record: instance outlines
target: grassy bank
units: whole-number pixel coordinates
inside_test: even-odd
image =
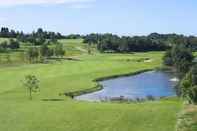
[[[177,124],[177,131],[196,131],[197,129],[197,106],[193,105],[185,105],[185,106],[183,110],[179,115],[179,118]]]

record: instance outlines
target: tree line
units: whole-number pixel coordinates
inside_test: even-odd
[[[33,31],[32,33],[25,33],[22,31],[18,31],[11,29],[10,29],[6,27],[2,27],[0,31],[0,37],[7,38],[11,38],[24,37],[28,37],[32,35],[42,35],[44,38],[49,39],[52,37],[54,37],[58,39],[58,38],[62,38],[64,37],[61,33],[57,33],[48,31],[44,31],[42,28],[38,28],[37,31]]]
[[[3,53],[8,51],[9,50],[15,50],[20,48],[20,42],[16,40],[12,39],[8,40],[10,41],[2,41],[0,44],[0,53]]]
[[[175,44],[177,45],[173,45],[173,47],[167,51],[166,52],[163,58],[164,65],[166,65],[172,67],[177,71],[180,80],[181,80],[178,86],[178,92],[188,103],[193,104],[197,104],[197,63],[193,60],[195,60],[195,57],[193,55],[192,48],[191,48],[184,44]]]
[[[165,34],[151,33],[150,35],[144,36],[120,36],[108,33],[104,34],[92,33],[93,34],[83,35],[78,34],[62,35],[61,33],[57,33],[43,30],[42,28],[39,28],[31,33],[24,33],[23,31],[19,31],[11,30],[10,29],[6,27],[2,27],[0,33],[0,37],[9,38],[14,38],[21,42],[28,44],[26,43],[33,45],[41,45],[45,43],[49,43],[48,44],[57,42],[58,39],[84,39],[84,43],[86,43],[90,46],[92,45],[96,45],[97,49],[101,52],[132,52],[153,51],[163,51],[168,49],[172,47],[173,45],[181,43],[185,44],[185,45],[193,50],[197,50],[197,37],[193,36],[187,36],[175,34]]]
[[[46,59],[54,57],[57,58],[63,58],[63,57],[65,54],[65,50],[63,46],[63,44],[59,43],[57,43],[57,44],[51,47],[50,47],[46,44],[44,44],[39,47],[29,47],[25,53],[26,55],[26,57],[30,64],[31,63],[40,63],[45,62]]]
[[[194,50],[197,50],[197,37],[193,36],[187,36],[175,34],[163,34],[153,33],[147,36],[132,36],[134,37],[128,36],[121,36],[110,34],[90,34],[85,36],[84,39],[84,43],[86,43],[89,45],[95,44],[100,52],[129,52],[156,51],[162,51],[166,50],[170,48],[174,45],[177,44],[182,43]]]
[[[46,31],[41,28],[39,28],[35,31],[34,31],[31,33],[25,33],[22,31],[18,31],[11,29],[10,29],[6,27],[2,27],[0,30],[0,37],[5,38],[16,38],[21,41],[24,42],[30,42],[35,43],[34,39],[36,38],[45,39],[53,39],[51,40],[58,39],[77,39],[84,38],[84,36],[79,34],[75,34],[63,35],[62,34],[58,32]]]

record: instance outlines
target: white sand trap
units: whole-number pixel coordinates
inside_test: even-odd
[[[143,61],[146,63],[148,63],[154,61],[151,59],[148,60]]]

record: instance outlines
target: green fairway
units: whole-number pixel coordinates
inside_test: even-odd
[[[181,108],[182,103],[178,100],[165,100],[154,102],[149,102],[138,104],[124,104],[102,103],[98,103],[78,102],[64,96],[59,96],[59,94],[69,91],[75,91],[87,89],[95,87],[96,83],[92,81],[97,78],[114,75],[130,73],[146,69],[152,69],[160,66],[163,53],[159,52],[151,52],[147,53],[123,54],[106,54],[82,55],[78,56],[79,61],[64,61],[51,64],[22,65],[15,67],[5,67],[0,70],[0,106],[1,104],[0,113],[0,130],[5,131],[52,131],[56,130],[61,131],[137,131],[174,131],[176,120],[176,115]],[[21,80],[28,74],[34,74],[41,80],[41,91],[37,94],[33,94],[33,101],[29,101],[27,91],[22,87]],[[62,101],[43,101],[43,99],[57,99]],[[139,61],[145,58],[150,58],[152,62]]]
[[[130,131],[174,131],[175,126],[176,122],[176,114],[179,110],[181,105],[178,101],[167,100],[169,101],[153,102],[146,103],[140,104],[105,104],[76,102],[72,101],[58,102],[27,101],[23,101],[13,102],[9,101],[5,102],[0,101],[1,106],[0,115],[1,116],[0,123],[1,123],[0,127],[2,131],[38,131],[52,131],[56,130],[61,131],[121,131],[119,130]]]

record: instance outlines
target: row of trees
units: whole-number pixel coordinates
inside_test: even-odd
[[[84,38],[84,36],[79,34],[71,34],[66,36],[65,35],[65,39],[77,39]]]
[[[59,39],[64,38],[64,36],[62,34],[48,31],[45,31],[41,28],[40,28],[35,32],[34,30],[32,33],[28,34],[23,32],[24,31],[20,31],[10,30],[10,29],[6,27],[2,27],[0,31],[0,37],[7,38],[12,38],[23,37],[27,37],[31,35],[36,36],[41,35],[46,39],[51,39],[52,37],[56,37],[54,38]]]
[[[54,57],[62,58],[65,54],[65,50],[62,44],[60,43],[57,44],[53,47],[49,48],[51,47],[48,47],[48,45],[44,44],[40,47],[32,47],[28,48],[28,50],[26,52],[26,56],[29,62],[31,63],[44,62],[47,58]]]
[[[183,98],[187,100],[190,103],[197,103],[197,65],[194,61],[194,56],[193,56],[191,48],[188,47],[184,44],[176,44],[178,45],[174,45],[170,50],[166,51],[165,55],[163,59],[164,60],[164,64],[168,66],[174,67],[177,71],[181,80],[181,81],[178,87],[179,87],[178,90]]]
[[[119,37],[119,36],[111,34],[90,34],[84,37],[84,43],[88,43],[89,45],[96,44],[99,51],[100,50],[102,52],[106,52],[110,51],[117,52],[124,52],[143,51],[160,51],[168,49],[174,45],[176,44],[183,43],[186,47],[190,47],[191,49],[196,50],[197,48],[197,37],[191,36],[188,37],[183,35],[171,34],[163,34],[153,33],[147,36],[133,36],[135,37],[125,36]]]
[[[31,43],[33,45],[41,45],[45,43],[56,43],[57,41],[57,39],[61,39],[65,37],[60,34],[61,33],[49,32],[45,31],[41,28],[39,28],[35,33],[35,31],[30,34],[26,34],[22,33],[17,36],[17,39],[22,42],[27,43]]]
[[[19,49],[20,48],[20,44],[19,41],[12,39],[8,40],[10,41],[4,41],[0,43],[0,53],[3,52],[9,51],[7,50],[9,49],[13,49],[11,50]]]
[[[10,29],[6,27],[2,27],[0,30],[0,37],[7,38],[16,38],[21,41],[23,42],[27,42],[36,43],[34,42],[33,42],[35,38],[49,39],[50,40],[61,39],[65,38],[66,39],[75,39],[84,38],[84,36],[79,34],[62,35],[62,34],[58,32],[46,31],[41,28],[39,28],[35,31],[34,31],[31,33],[25,33],[22,31],[18,31],[11,29]]]

